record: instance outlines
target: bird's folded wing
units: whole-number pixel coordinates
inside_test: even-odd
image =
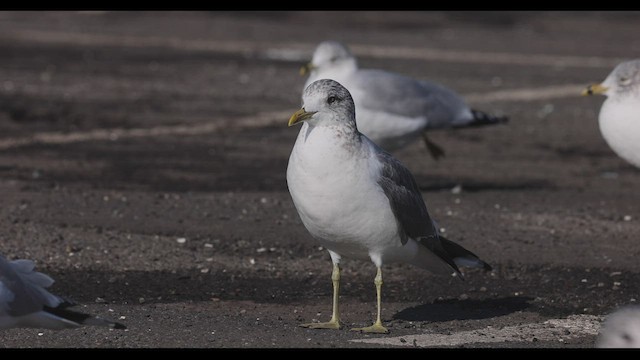
[[[409,77],[380,70],[360,70],[353,78],[350,85],[366,93],[366,97],[362,97],[357,105],[372,111],[378,111],[412,118],[427,117],[430,127],[444,127],[449,126],[448,122],[453,121],[459,113],[468,107],[462,98],[452,90],[432,82],[416,80]]]
[[[389,154],[381,150],[377,152],[377,157],[381,164],[381,171],[378,182],[387,197],[398,224],[399,231],[403,245],[407,242],[408,238],[438,238],[437,231],[430,217],[413,175],[398,161]]]

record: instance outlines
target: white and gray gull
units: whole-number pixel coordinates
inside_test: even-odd
[[[603,94],[608,97],[601,106],[599,116],[599,125],[602,136],[613,151],[620,157],[636,167],[640,167],[640,59],[620,63],[602,83],[590,85],[583,91],[583,95]]]
[[[596,342],[596,347],[601,348],[640,348],[640,306],[636,305],[625,305],[607,316],[599,332]]]
[[[62,329],[75,328],[85,325],[105,326],[117,329],[126,329],[125,325],[68,309],[76,303],[50,293],[45,289],[53,284],[54,280],[47,275],[34,270],[35,265],[33,261],[22,259],[10,261],[0,254],[0,329],[21,328],[44,328],[58,330]]]
[[[302,122],[303,124],[289,158],[287,170],[287,183],[294,204],[304,225],[315,240],[328,250],[333,263],[333,312],[330,322],[301,325],[312,328],[340,328],[338,305],[341,257],[370,260],[378,267],[374,282],[377,292],[377,319],[372,326],[353,330],[384,333],[388,331],[381,323],[381,292],[383,263],[404,262],[438,273],[460,273],[458,266],[470,266],[491,270],[490,266],[468,250],[440,235],[428,212],[414,177],[401,163],[358,131],[356,124],[356,109],[349,91],[335,80],[323,79],[314,82],[305,89],[303,96],[303,107],[290,117],[289,126]]]
[[[309,74],[304,88],[318,79],[332,79],[337,81],[349,90],[355,102],[358,115],[358,129],[378,145],[388,151],[394,151],[403,147],[422,137],[433,158],[437,159],[444,155],[444,151],[427,137],[427,131],[438,129],[474,127],[507,122],[507,117],[490,115],[484,112],[472,109],[467,105],[462,97],[453,90],[435,82],[416,79],[396,73],[375,69],[363,69],[359,67],[356,59],[345,44],[335,41],[323,41],[316,47],[311,62],[301,69],[301,74]]]

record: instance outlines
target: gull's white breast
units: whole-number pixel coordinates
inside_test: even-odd
[[[377,183],[377,177],[380,172],[380,166],[369,142],[364,139],[362,143],[350,144],[336,134],[336,130],[328,127],[316,127],[312,129],[305,122],[297,139],[291,154],[287,170],[287,182],[294,203],[303,223],[312,236],[328,249],[344,256],[369,260],[370,255],[383,253],[402,246],[397,231],[397,225],[387,197]]]
[[[616,154],[637,167],[640,167],[640,99],[634,98],[628,98],[620,99],[611,97],[606,99],[602,106],[599,117],[599,125],[603,137]]]

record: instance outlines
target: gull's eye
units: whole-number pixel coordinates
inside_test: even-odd
[[[620,77],[619,79],[619,83],[622,85],[629,85],[631,82],[631,78],[629,77]]]
[[[327,100],[327,103],[330,104],[334,103],[334,102],[339,99],[335,96],[329,96]]]

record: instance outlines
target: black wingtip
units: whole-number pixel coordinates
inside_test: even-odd
[[[500,116],[488,114],[482,111],[472,109],[471,111],[474,119],[463,127],[474,127],[499,124],[509,122],[509,116]]]
[[[122,329],[127,329],[127,327],[123,324],[115,322],[113,322],[113,327],[111,328],[115,329],[124,330]]]
[[[489,264],[482,260],[476,255],[470,251],[466,249],[460,245],[445,238],[444,236],[440,235],[440,240],[442,241],[442,245],[446,252],[454,259],[458,258],[465,259],[474,263],[474,264],[469,266],[480,268],[486,271],[490,271],[493,269]]]
[[[493,268],[487,263],[483,261],[483,270],[487,271],[488,272],[493,270]]]
[[[88,314],[72,310],[65,307],[58,307],[54,308],[46,306],[44,306],[44,311],[59,317],[76,323],[81,325],[94,326],[104,326],[109,327],[115,329],[126,329],[126,326],[120,323],[108,320]]]

